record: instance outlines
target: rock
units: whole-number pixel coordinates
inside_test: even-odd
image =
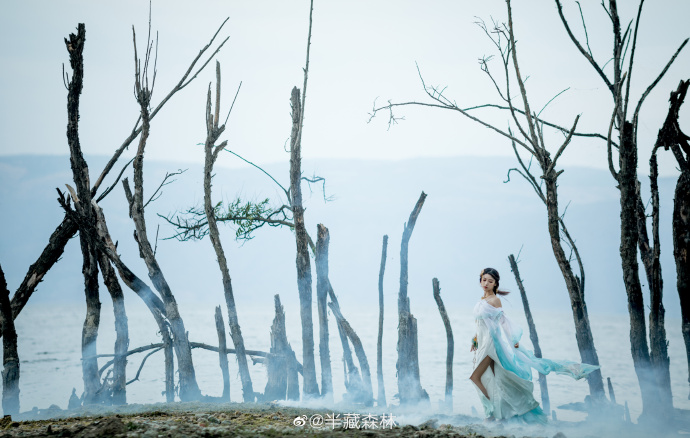
[[[566,435],[561,432],[557,432],[553,437],[554,438],[567,438]]]
[[[77,434],[74,437],[92,438],[102,438],[111,437],[118,434],[124,434],[127,432],[127,428],[120,418],[114,417],[107,417],[102,420],[95,422],[87,426]]]

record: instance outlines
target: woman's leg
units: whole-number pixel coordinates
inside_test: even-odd
[[[486,389],[482,383],[481,378],[485,371],[491,366],[493,373],[493,367],[494,361],[488,356],[486,356],[475,369],[470,378],[470,379],[480,390],[489,400],[490,398]]]

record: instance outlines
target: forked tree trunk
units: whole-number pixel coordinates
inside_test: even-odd
[[[382,342],[383,332],[384,310],[383,287],[383,283],[386,261],[388,238],[387,234],[383,236],[381,261],[380,266],[378,286],[379,298],[379,319],[377,345],[377,388],[378,390],[377,405],[381,407],[386,407],[386,401],[382,363]]]
[[[628,299],[628,306],[630,318],[630,332],[631,352],[635,370],[640,386],[643,405],[643,414],[653,415],[657,410],[660,402],[656,385],[656,380],[650,359],[646,333],[645,312],[642,290],[638,274],[639,270],[637,258],[638,231],[637,214],[638,205],[637,200],[637,148],[633,136],[633,125],[626,120],[622,126],[619,150],[619,161],[620,165],[619,180],[621,211],[621,240],[620,249],[623,277]]]
[[[445,396],[445,408],[452,413],[453,407],[453,368],[454,342],[452,330],[449,318],[442,300],[440,296],[440,288],[438,278],[432,279],[433,295],[438,307],[446,331],[447,339],[446,377]]]
[[[416,320],[410,312],[409,298],[407,293],[408,281],[408,253],[409,241],[417,219],[427,195],[422,192],[404,228],[401,244],[400,258],[401,262],[400,279],[400,288],[398,300],[399,317],[398,330],[398,359],[396,365],[398,377],[398,391],[401,404],[416,404],[424,399],[428,399],[428,395],[422,388],[420,380],[417,335],[417,325]]]
[[[355,401],[362,403],[366,406],[373,406],[373,394],[370,367],[360,339],[348,322],[341,313],[339,307],[332,300],[329,304],[338,323],[345,333],[352,344],[360,366],[362,375],[362,391]]]
[[[534,348],[534,355],[538,358],[542,358],[542,353],[540,348],[538,336],[531,312],[523,283],[520,276],[516,260],[513,254],[509,254],[509,262],[519,288],[526,317],[530,335],[530,339]],[[539,373],[538,379],[540,387],[540,391],[542,400],[542,409],[548,415],[551,411],[550,406],[550,402],[547,383],[545,375]]]
[[[301,180],[301,127],[302,129],[300,90],[294,86],[291,93],[292,119],[290,171],[290,184],[291,204],[295,226],[297,279],[300,305],[300,312],[302,327],[303,370],[303,389],[304,397],[309,398],[318,397],[319,393],[315,367],[312,304],[312,278],[307,235],[304,219],[304,208],[302,203]]]
[[[319,352],[321,367],[321,396],[331,402],[333,401],[333,392],[332,373],[329,344],[329,333],[327,307],[328,285],[328,252],[330,235],[327,228],[323,224],[318,224],[317,229],[317,238],[315,260],[317,279],[317,310],[319,321]]]
[[[286,394],[288,400],[299,400],[300,396],[297,363],[295,355],[287,340],[285,325],[285,315],[283,307],[280,301],[279,295],[276,294],[274,298],[275,306],[275,315],[271,329],[271,355],[268,361],[267,368],[268,378],[263,397],[265,401],[278,400],[282,400],[286,399]]]
[[[350,401],[356,402],[362,399],[362,394],[366,394],[365,386],[359,371],[353,360],[352,353],[348,340],[348,336],[344,325],[340,323],[340,319],[336,318],[336,325],[338,329],[340,339],[343,352],[343,362],[344,382],[346,389],[346,398]],[[328,291],[331,302],[329,306],[339,309],[339,303],[329,281],[328,286]]]
[[[9,294],[4,273],[0,265],[0,312],[3,316],[2,327],[4,335],[3,340],[3,360],[2,381],[3,385],[2,402],[2,407],[4,415],[17,415],[20,411],[19,388],[20,366],[17,347],[17,335],[15,329],[10,303]]]

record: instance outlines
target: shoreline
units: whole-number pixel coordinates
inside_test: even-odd
[[[639,425],[612,420],[596,422],[586,421],[580,422],[552,421],[544,426],[534,426],[509,422],[484,423],[482,419],[458,414],[450,415],[439,413],[420,416],[419,411],[392,406],[384,413],[376,408],[341,406],[333,408],[293,406],[282,403],[239,403],[177,402],[176,403],[138,404],[115,406],[92,405],[64,411],[56,406],[24,412],[13,418],[7,417],[0,420],[0,437],[115,437],[187,436],[192,437],[239,436],[264,437],[293,436],[458,437],[492,438],[508,436],[570,438],[576,437],[609,436],[680,436],[690,434],[690,412],[677,410],[679,429],[665,431],[651,430]],[[341,422],[336,425],[334,418]]]

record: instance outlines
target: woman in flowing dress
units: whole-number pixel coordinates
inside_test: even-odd
[[[485,268],[480,275],[480,285],[485,293],[474,309],[477,331],[470,350],[475,352],[474,369],[470,377],[476,388],[487,420],[503,420],[515,417],[529,423],[546,423],[546,416],[533,396],[532,368],[543,374],[551,372],[568,375],[576,379],[581,379],[600,367],[587,364],[581,364],[569,361],[557,361],[535,357],[532,351],[526,349],[518,344],[523,331],[514,325],[504,314],[499,296],[509,293],[498,289],[500,277],[494,268]]]

